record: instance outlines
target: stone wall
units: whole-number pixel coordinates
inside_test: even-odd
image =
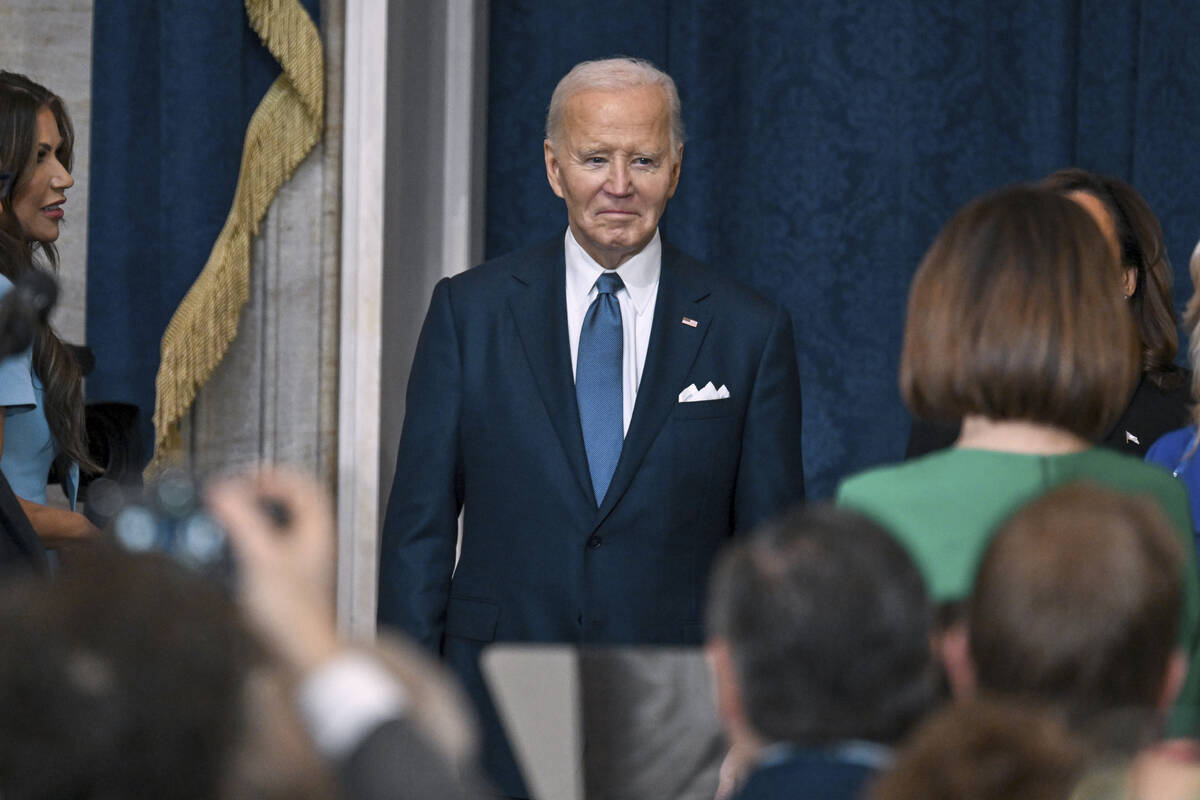
[[[288,464],[317,475],[332,489],[336,480],[339,280],[342,51],[344,8],[342,0],[321,1],[321,33],[325,45],[326,91],[324,137],[281,191],[268,212],[252,251],[251,298],[242,311],[238,336],[207,384],[201,389],[184,430],[191,467],[201,476],[258,462]]]

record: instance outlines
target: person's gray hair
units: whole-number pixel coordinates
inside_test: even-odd
[[[666,98],[670,120],[671,147],[673,152],[683,145],[685,136],[678,90],[673,79],[649,61],[637,58],[622,56],[581,62],[571,69],[558,83],[552,95],[546,119],[545,136],[554,145],[560,143],[566,102],[575,93],[592,90],[620,90],[646,86],[657,86],[662,90]]]
[[[929,645],[934,613],[922,575],[902,545],[874,521],[842,508],[812,505],[791,511],[757,529],[752,535],[736,537],[719,555],[711,571],[705,620],[707,636],[728,642],[746,721],[763,740],[820,748],[844,740],[864,740],[882,744],[897,743],[932,706],[938,694],[937,671]]]

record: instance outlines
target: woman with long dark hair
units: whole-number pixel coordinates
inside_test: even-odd
[[[1172,268],[1168,258],[1161,225],[1143,196],[1128,183],[1116,177],[1069,167],[1050,174],[1039,185],[1073,200],[1087,211],[1104,234],[1120,263],[1121,273],[1118,282],[1126,309],[1134,320],[1140,353],[1141,369],[1133,385],[1120,388],[1128,402],[1118,420],[1096,440],[1099,445],[1142,458],[1154,442],[1164,434],[1186,424],[1189,418],[1190,373],[1175,363],[1179,343],[1172,298]],[[914,419],[905,456],[910,459],[952,445],[962,430],[956,421]]]
[[[73,510],[79,468],[97,471],[87,452],[80,365],[47,323],[38,329],[30,349],[0,361],[0,467],[21,501],[21,506],[46,546],[59,546],[93,535],[97,529],[80,513],[46,503],[46,482],[51,465],[57,463]],[[70,173],[74,135],[72,124],[61,99],[42,86],[19,74],[0,71],[0,172],[10,176],[0,199],[0,295],[6,294],[25,273],[39,269],[39,259],[52,269],[57,267],[55,244],[64,215],[66,192],[75,183]]]

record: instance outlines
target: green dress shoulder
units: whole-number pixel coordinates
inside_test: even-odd
[[[1194,662],[1200,654],[1200,590],[1191,520],[1185,488],[1167,472],[1131,457],[1097,448],[1080,452],[1045,456],[970,449],[948,449],[897,465],[869,470],[842,481],[837,493],[837,504],[866,514],[890,530],[906,548],[925,577],[932,598],[939,603],[963,600],[969,594],[980,559],[993,531],[1019,507],[1057,486],[1084,481],[1155,499],[1174,524],[1186,554],[1183,582],[1184,606],[1180,640]],[[1190,670],[1171,725],[1173,732],[1195,733],[1200,722],[1200,668]]]

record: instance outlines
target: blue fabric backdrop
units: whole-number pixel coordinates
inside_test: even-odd
[[[130,402],[140,406],[145,456],[153,453],[152,420],[161,336],[173,312],[204,265],[228,213],[238,175],[245,132],[250,117],[280,68],[250,27],[242,0],[124,0],[95,4],[93,38],[93,90],[88,258],[87,338],[97,357],[96,369],[87,382],[88,400]],[[303,4],[316,23],[320,0],[303,0]]]
[[[895,386],[907,288],[916,265],[940,226],[957,207],[980,192],[1072,164],[1121,176],[1139,187],[1163,222],[1176,275],[1176,302],[1180,308],[1192,291],[1186,264],[1200,231],[1200,4],[1186,0],[889,0],[814,0],[765,2],[612,0],[602,5],[558,0],[491,0],[486,254],[493,256],[556,234],[565,228],[565,213],[545,182],[541,143],[545,108],[556,81],[579,60],[623,53],[649,58],[670,72],[680,86],[688,135],[680,187],[663,224],[667,238],[785,303],[793,317],[805,397],[805,459],[810,498],[829,497],[841,476],[902,457],[910,423]]]

